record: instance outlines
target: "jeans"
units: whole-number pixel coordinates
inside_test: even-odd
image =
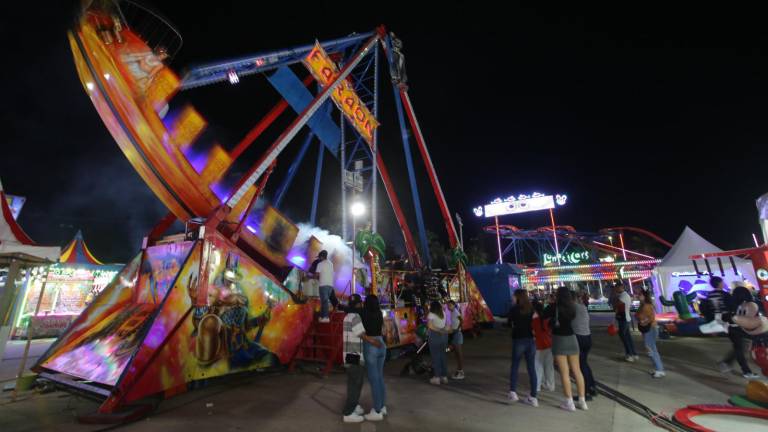
[[[658,326],[652,326],[649,331],[643,334],[644,342],[645,345],[649,351],[656,371],[664,371],[663,363],[662,362],[656,345],[656,341],[658,336]]]
[[[524,339],[513,339],[513,344],[512,363],[510,371],[510,391],[516,391],[519,365],[522,357],[525,356],[526,365],[530,381],[530,394],[533,398],[537,396],[537,376],[535,366],[536,347],[533,338],[526,338]]]
[[[433,370],[433,377],[448,377],[446,351],[448,339],[448,335],[430,330],[428,335],[430,354],[432,360]]]
[[[383,337],[379,336],[375,337],[382,346],[376,347],[365,341],[363,345],[363,355],[373,398],[375,412],[380,412],[386,403],[386,391],[383,376],[383,369],[386,356],[386,344]]]
[[[730,365],[735,360],[737,361],[742,370],[742,374],[748,374],[753,372],[750,369],[744,354],[745,352],[745,345],[744,340],[747,336],[740,328],[731,326],[728,330],[728,336],[731,341],[733,349],[726,357],[723,362]]]
[[[579,353],[580,369],[584,378],[586,390],[590,390],[595,388],[595,382],[591,368],[588,363],[588,355],[592,345],[591,335],[576,335],[577,340],[579,347]]]
[[[629,326],[630,323],[622,319],[617,319],[619,329],[618,333],[625,350],[625,355],[630,356],[637,356],[632,338],[631,337]]]
[[[359,403],[359,400],[364,382],[365,370],[362,365],[347,365],[346,373],[347,375],[347,398],[343,410],[343,415],[347,416],[352,414]]]
[[[329,316],[330,296],[331,292],[333,291],[333,287],[325,285],[319,287],[319,293],[321,304],[320,318],[326,318]]]
[[[536,393],[540,391],[542,386],[549,391],[553,391],[555,388],[555,376],[553,355],[551,348],[541,350],[537,350],[535,357],[535,365],[537,380]]]

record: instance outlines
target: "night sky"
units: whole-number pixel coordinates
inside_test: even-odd
[[[478,235],[480,224],[470,210],[497,197],[529,192],[568,193],[569,204],[558,212],[558,222],[590,232],[608,226],[644,227],[673,242],[686,224],[722,248],[749,247],[752,233],[759,231],[754,200],[768,190],[763,168],[767,159],[768,37],[761,10],[708,9],[618,5],[591,9],[521,6],[483,7],[481,2],[441,3],[439,12],[413,11],[414,2],[356,2],[375,6],[362,11],[338,2],[272,2],[280,9],[266,9],[260,1],[226,6],[224,2],[157,2],[153,5],[173,22],[184,37],[184,46],[170,65],[181,73],[190,65],[293,46],[370,30],[383,23],[403,40],[412,99],[451,210],[464,215],[466,237]],[[124,262],[137,252],[141,239],[167,211],[136,174],[110,136],[78,81],[65,33],[74,21],[77,2],[19,2],[0,18],[5,57],[0,75],[0,177],[7,192],[28,197],[19,222],[38,243],[64,245],[81,227],[94,254],[102,260]],[[279,98],[261,76],[245,77],[239,86],[223,84],[188,93],[226,147],[233,145]],[[382,150],[415,232],[415,222],[388,80],[382,80]],[[285,205],[287,214],[296,221],[308,220],[316,152],[313,147]],[[338,165],[327,155],[319,220],[331,221],[338,211]],[[421,162],[417,165],[428,228],[440,234],[443,227]],[[546,224],[546,213],[508,218],[505,222],[529,229]],[[382,208],[380,227],[394,245],[399,243],[391,210]],[[287,168],[301,141],[300,135],[281,159],[276,177]],[[271,182],[268,196],[280,181]]]

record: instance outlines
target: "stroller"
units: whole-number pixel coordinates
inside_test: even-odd
[[[400,376],[407,376],[411,372],[417,375],[422,375],[425,373],[432,373],[432,369],[431,362],[425,359],[424,353],[428,350],[428,339],[424,339],[421,344],[417,347],[414,345],[410,349],[403,352],[400,357],[405,358],[409,360],[403,367],[400,372]]]

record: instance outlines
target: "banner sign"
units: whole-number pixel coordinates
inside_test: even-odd
[[[369,145],[373,145],[373,134],[379,124],[354,90],[353,84],[349,79],[345,79],[335,88],[331,96],[334,102]],[[321,85],[325,86],[332,82],[339,73],[337,66],[317,41],[314,47],[303,61],[307,68]]]

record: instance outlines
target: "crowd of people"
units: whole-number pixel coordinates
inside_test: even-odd
[[[597,396],[597,383],[588,359],[592,344],[589,309],[589,293],[578,293],[562,286],[544,298],[529,297],[527,289],[517,289],[513,294],[513,304],[509,310],[508,323],[511,330],[512,348],[508,398],[509,403],[519,402],[535,407],[539,407],[538,396],[542,390],[556,391],[555,369],[559,373],[563,400],[559,407],[565,411],[588,410],[587,402]],[[386,355],[386,344],[382,336],[383,320],[378,298],[369,294],[364,301],[356,293],[350,297],[344,324],[344,360],[348,379],[347,398],[343,411],[343,422],[381,421],[387,414],[383,368]],[[456,380],[464,379],[463,339],[461,310],[455,302],[433,298],[425,312],[428,343],[432,365],[431,384],[438,386],[449,383],[447,352],[454,351],[458,368],[451,377]],[[722,278],[713,277],[710,282],[713,288],[701,307],[707,322],[718,321],[728,328],[728,336],[734,347],[719,365],[723,372],[729,371],[732,363],[737,361],[745,378],[755,378],[744,356],[747,336],[731,319],[746,303],[755,301],[751,292],[745,287],[735,287],[730,294],[724,291]],[[653,367],[649,372],[652,378],[663,378],[666,374],[656,342],[660,335],[651,291],[641,291],[637,297],[640,303],[634,317]],[[625,362],[635,362],[639,360],[631,334],[633,319],[631,312],[632,298],[620,282],[613,286],[614,325],[623,349]],[[373,406],[367,415],[358,403],[366,374],[371,387]],[[518,395],[518,370],[525,360],[529,383],[527,396]]]

